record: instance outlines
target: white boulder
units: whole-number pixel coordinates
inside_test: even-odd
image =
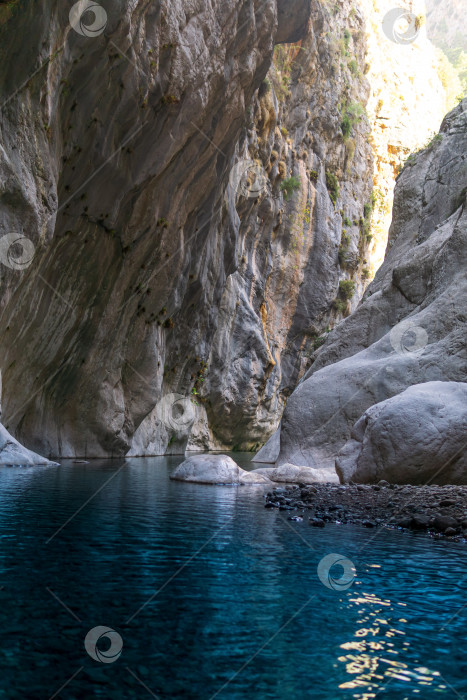
[[[0,424],[0,465],[5,466],[25,466],[40,465],[57,466],[57,463],[51,461],[24,447]]]
[[[374,483],[382,479],[393,483],[424,484],[467,484],[467,383],[434,381],[412,386],[400,394],[377,404],[366,410],[351,431],[351,438],[342,449],[336,460],[336,469],[341,482]]]
[[[200,455],[192,455],[178,466],[170,476],[172,480],[209,484],[270,484],[269,479],[264,475],[253,472],[249,472],[240,468],[228,455],[206,454]]]

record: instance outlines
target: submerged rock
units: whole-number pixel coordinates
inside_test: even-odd
[[[314,527],[324,528],[325,527],[325,523],[322,519],[316,518],[310,518],[309,520],[309,524]]]
[[[9,466],[28,466],[39,465],[58,466],[57,462],[53,462],[24,447],[0,424],[0,465]]]
[[[180,464],[170,476],[172,480],[209,484],[269,484],[271,483],[266,476],[252,472],[248,472],[239,467],[228,455],[222,455],[205,454],[201,455],[193,455]]]
[[[368,409],[357,422],[352,431],[352,439],[346,443],[336,461],[337,472],[342,482],[377,482],[384,477],[393,483],[404,483],[467,484],[467,459],[466,446],[467,424],[467,384],[452,382],[428,382],[411,387],[397,396],[377,404]]]

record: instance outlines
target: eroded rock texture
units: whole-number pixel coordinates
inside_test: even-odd
[[[116,2],[108,6],[106,31],[94,37],[82,36],[69,26],[69,7],[45,0],[29,3],[18,1],[1,10],[2,53],[1,190],[1,234],[20,233],[31,240],[35,250],[33,261],[20,270],[2,265],[2,329],[0,350],[4,372],[4,419],[16,435],[45,454],[98,455],[126,452],[136,428],[171,385],[188,385],[209,355],[225,285],[238,265],[237,231],[219,226],[226,207],[224,196],[231,160],[253,96],[268,71],[278,27],[276,0],[207,4],[203,2]],[[297,0],[296,27],[285,12],[284,38],[308,27],[304,3]]]
[[[304,380],[289,399],[282,421],[278,462],[318,467],[332,464],[338,452],[349,438],[351,427],[367,409],[401,393],[410,386],[432,382],[465,382],[467,378],[467,349],[465,344],[467,316],[467,210],[466,203],[467,181],[467,101],[465,100],[444,119],[439,135],[430,147],[411,159],[399,178],[394,205],[394,217],[385,261],[366,293],[357,311],[332,332]],[[420,416],[430,408],[420,399]],[[437,431],[435,423],[427,430]]]
[[[2,333],[0,341],[4,383],[3,410],[7,427],[26,443],[46,454],[94,456],[126,452],[136,428],[165,394],[176,391],[186,396],[197,386],[204,402],[200,409],[212,433],[228,444],[261,440],[281,414],[285,394],[292,390],[303,358],[298,349],[313,332],[313,320],[328,311],[338,286],[337,252],[342,224],[326,189],[326,168],[345,170],[346,161],[337,106],[341,94],[330,86],[331,77],[320,65],[328,60],[329,46],[318,37],[328,21],[322,8],[315,8],[317,27],[309,36],[309,2],[226,2],[207,7],[204,2],[114,3],[107,10],[106,30],[88,38],[70,27],[67,7],[47,1],[28,3],[17,0],[2,11],[1,233],[28,237],[31,247],[8,252],[10,266],[2,265]],[[298,47],[294,70],[307,72],[289,119],[292,136],[300,130],[300,145],[313,122],[315,149],[297,152],[276,125],[281,106],[273,89],[257,94],[271,64],[274,42],[308,40],[307,51]],[[254,201],[229,186],[230,171],[252,141],[270,173],[267,194]],[[348,197],[360,201],[369,190],[370,148],[361,138],[356,166],[347,179]],[[298,191],[281,189],[281,183],[293,175],[301,182]],[[174,445],[173,435],[165,424],[159,442]],[[312,82],[317,105],[309,110]],[[316,169],[313,185],[306,173],[311,166]],[[18,35],[23,38],[20,57],[15,47]],[[299,293],[305,276],[315,279]],[[357,130],[364,135],[366,127],[363,119]]]
[[[275,431],[286,400],[309,366],[326,332],[357,304],[369,273],[368,205],[372,187],[373,157],[364,107],[369,94],[366,32],[369,17],[351,0],[334,5],[306,0],[230,0],[207,4],[202,0],[102,2],[103,13],[94,36],[85,36],[90,15],[73,30],[69,18],[70,6],[44,0],[0,3],[0,276],[0,355],[4,381],[3,419],[9,430],[31,448],[49,456],[101,456],[126,453],[149,454],[219,447],[252,448]],[[239,184],[237,176],[247,160],[265,176],[265,186],[254,193],[250,167]],[[348,279],[355,284],[349,295],[339,296],[339,282]],[[280,46],[271,69],[274,45]]]
[[[393,483],[426,484],[467,484],[467,383],[453,382],[427,382],[410,387],[400,394],[370,407],[357,422],[351,432],[351,438],[343,448],[336,461],[336,470],[342,482],[376,483],[383,478]]]

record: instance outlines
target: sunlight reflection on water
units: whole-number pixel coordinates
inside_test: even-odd
[[[345,665],[345,670],[352,679],[339,684],[340,689],[360,690],[352,696],[357,700],[371,700],[388,688],[394,679],[418,685],[420,689],[412,687],[412,694],[421,693],[428,688],[443,690],[447,689],[438,671],[414,665],[411,669],[409,663],[404,663],[404,652],[410,643],[400,638],[407,636],[403,628],[407,621],[406,617],[398,617],[399,612],[395,606],[407,607],[405,603],[400,602],[393,604],[389,599],[382,599],[373,593],[363,593],[357,597],[350,598],[350,603],[359,609],[360,619],[356,621],[358,625],[365,625],[356,627],[353,640],[341,644],[340,648],[351,653],[339,657],[338,661]],[[401,660],[387,658],[390,654],[399,656]]]
[[[454,699],[467,693],[465,645],[467,547],[461,544],[434,542],[423,536],[380,530],[369,534],[365,527],[328,525],[323,529],[310,528],[307,521],[288,522],[286,513],[265,509],[262,489],[207,486],[169,481],[168,474],[182,459],[172,458],[97,460],[84,466],[65,462],[58,468],[0,469],[0,696],[13,700],[49,698],[73,676],[63,696],[70,700],[89,698],[120,700],[150,696],[136,676],[162,700],[309,700],[403,700],[410,697]],[[123,640],[122,656],[107,669],[87,655],[83,643],[88,632],[101,624],[114,629]],[[318,564],[333,552],[354,563],[357,576],[345,591],[327,588],[318,577]],[[247,467],[249,456],[234,456]],[[64,608],[49,592],[53,591],[69,609]]]

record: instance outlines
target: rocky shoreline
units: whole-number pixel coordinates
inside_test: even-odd
[[[290,511],[289,520],[306,522],[315,527],[325,527],[326,523],[357,524],[369,528],[384,526],[405,531],[421,531],[436,539],[446,538],[451,541],[467,543],[467,486],[430,486],[395,485],[381,480],[377,485],[359,485],[318,484],[311,486],[301,485],[274,489],[266,494],[266,508]]]

